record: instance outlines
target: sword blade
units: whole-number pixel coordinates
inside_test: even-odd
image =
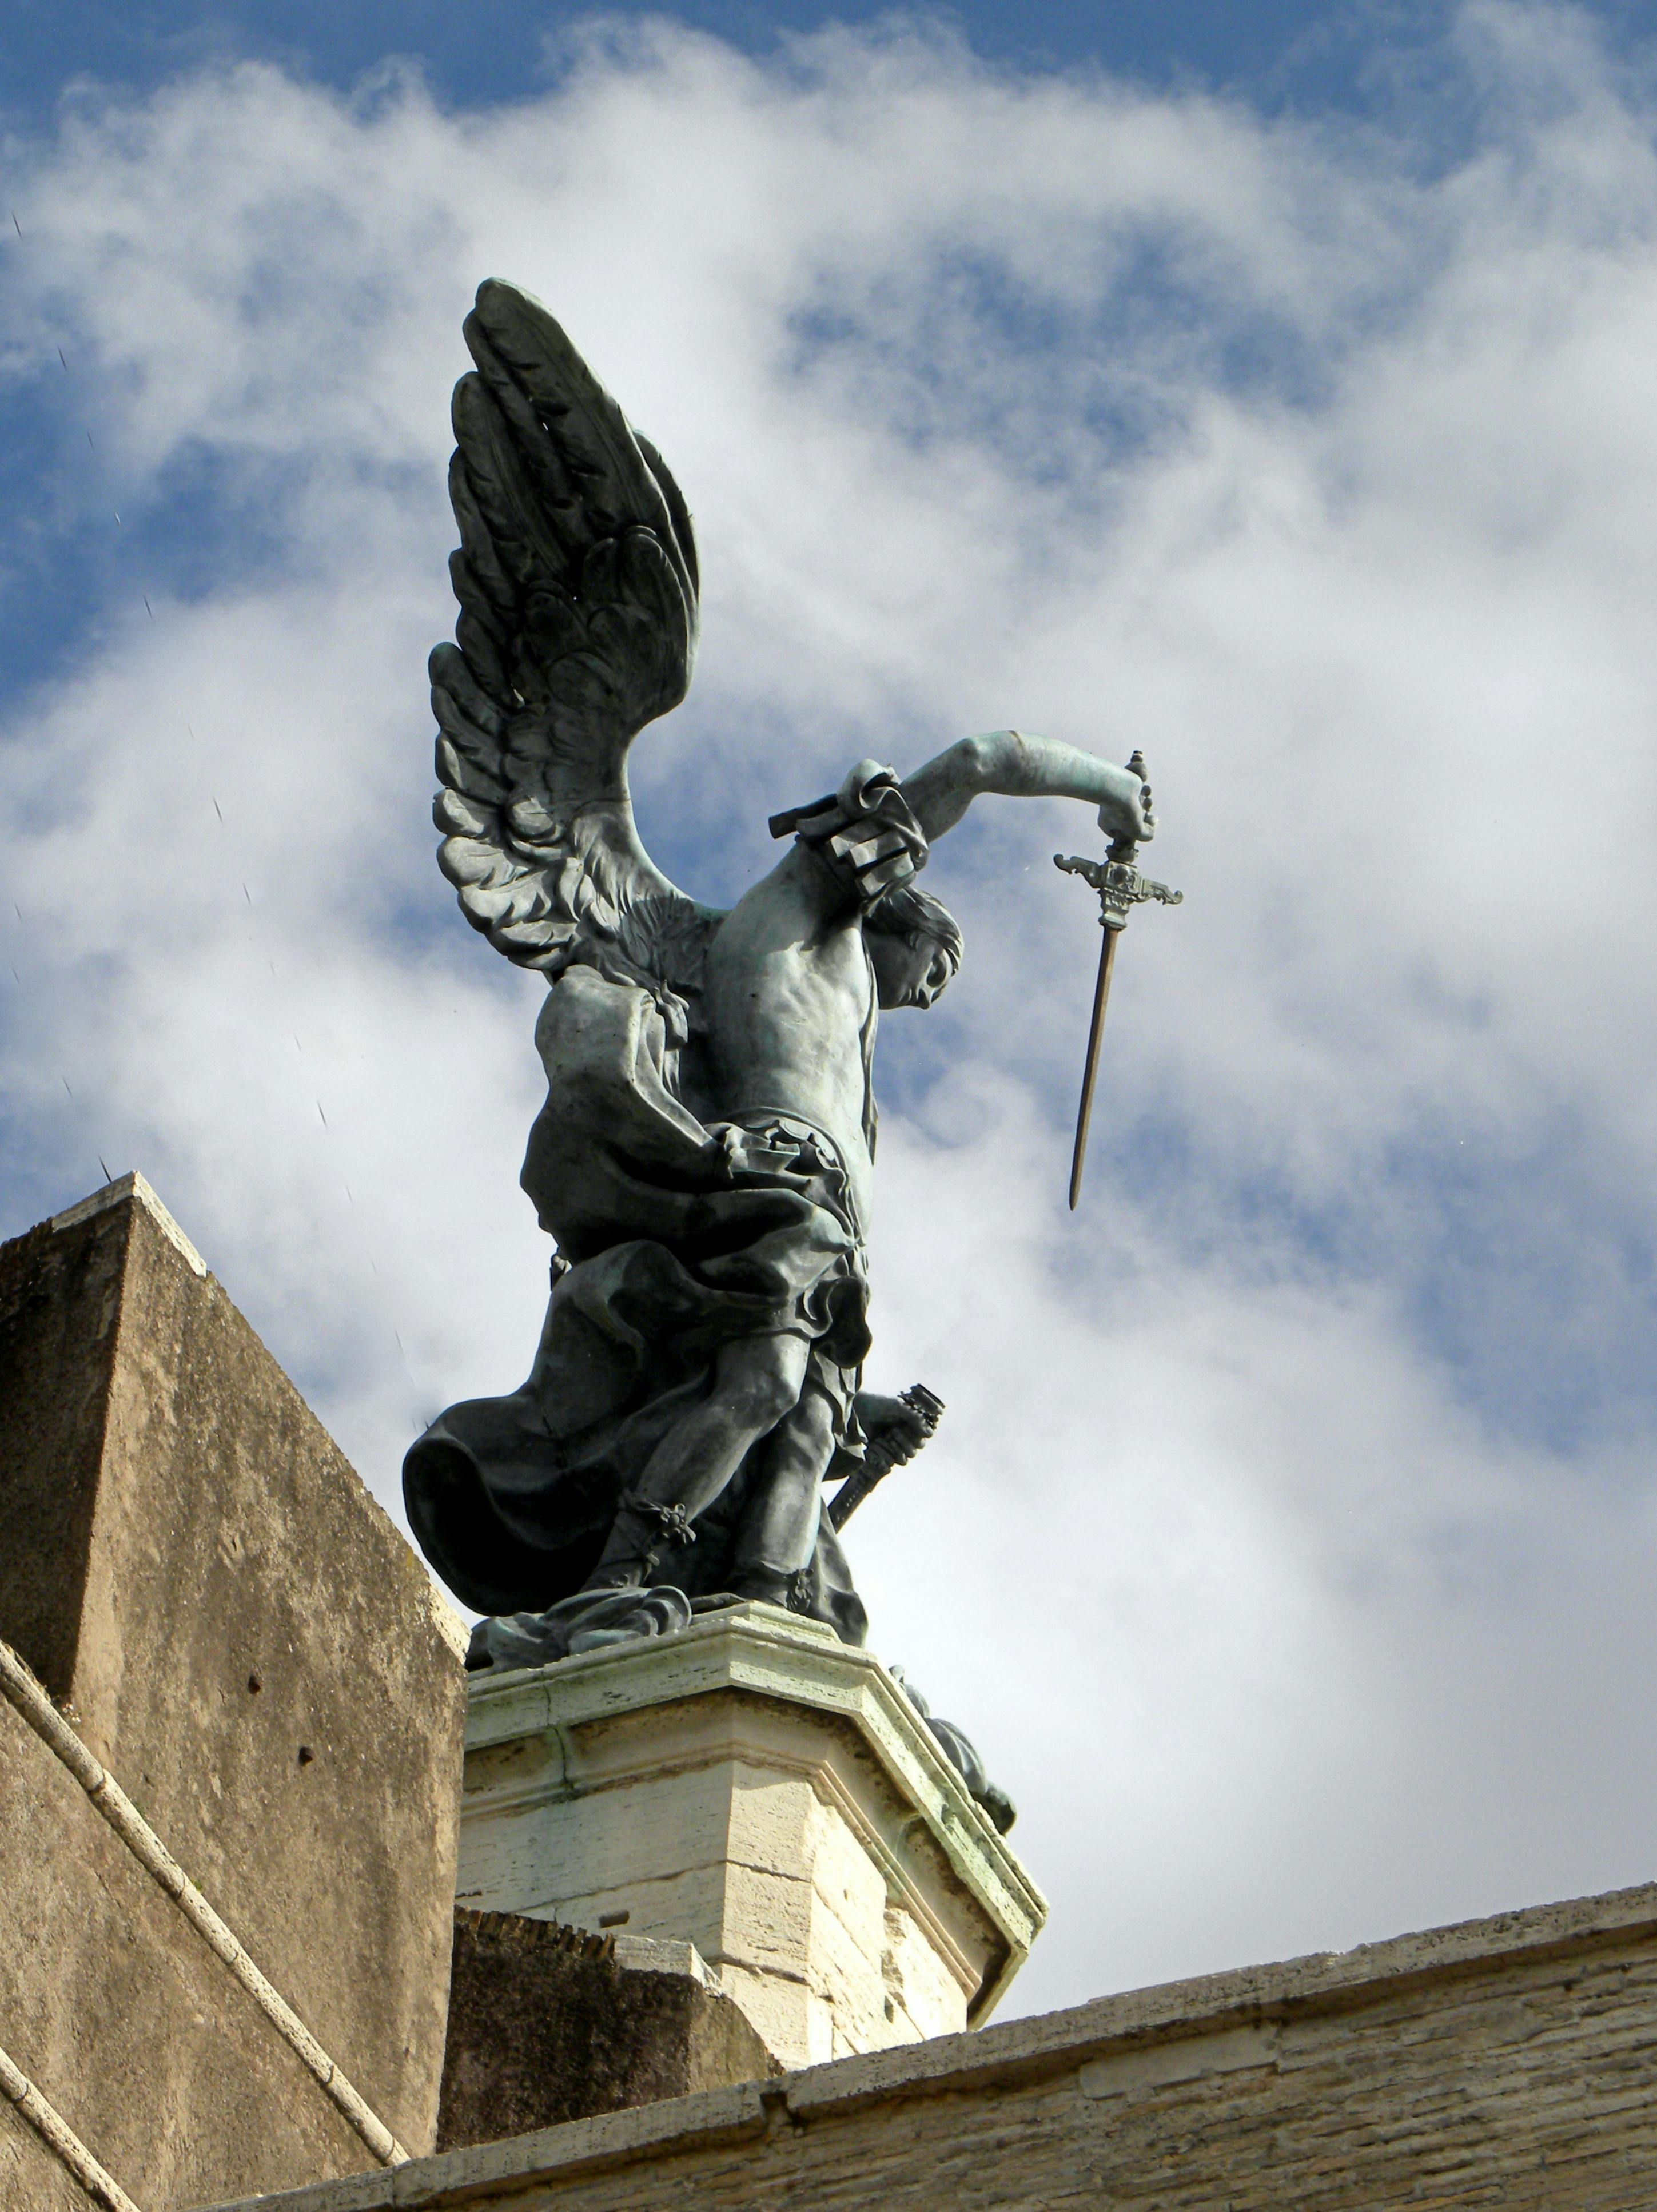
[[[1103,1026],[1120,930],[1106,928],[1100,957],[1075,1136],[1069,1188],[1069,1209],[1074,1212],[1078,1201],[1087,1146]]]

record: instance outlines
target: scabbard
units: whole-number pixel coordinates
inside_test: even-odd
[[[842,1528],[851,1516],[890,1470],[894,1462],[884,1460],[877,1466],[867,1462],[845,1481],[826,1507],[827,1516],[836,1533]]]

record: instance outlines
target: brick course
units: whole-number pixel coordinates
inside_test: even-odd
[[[1441,1929],[1379,1945],[1131,1993],[1077,2008],[565,2127],[264,2202],[264,2212],[367,2212],[487,2202],[507,2212],[1369,2212],[1496,2206],[1531,2212],[1648,2212],[1657,2197],[1657,1885]]]

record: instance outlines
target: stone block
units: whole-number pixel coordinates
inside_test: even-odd
[[[885,1943],[882,1961],[884,1991],[898,2014],[910,2022],[915,2039],[926,2033],[921,2023],[941,2016],[950,2001],[949,1967],[912,1915],[900,1905],[889,1905],[885,1914]]]
[[[416,2151],[434,2141],[444,2038],[464,1695],[460,1627],[409,1547],[141,1177],[130,1176],[0,1249],[0,1631],[319,2042],[395,2134]],[[151,2186],[128,2120],[146,2112],[162,2166],[166,2142],[206,2129],[227,2069],[230,2013],[203,2013],[215,2057],[193,2068],[158,2047],[138,2063],[108,2056],[143,2031],[145,2009],[118,1996],[131,1946],[101,1918],[97,1880],[85,1855],[49,1871],[86,1892],[83,1914],[65,1901],[45,1948],[48,1834],[12,1822],[0,1887],[0,2042],[91,2145],[118,2137],[128,2144],[126,2171],[106,2163],[146,2209],[178,2200]],[[319,2172],[369,2162],[361,2142],[330,2138]],[[231,1985],[212,1960],[205,1990]]]
[[[824,1627],[763,1605],[746,1604],[701,1615],[676,1635],[583,1655],[553,1666],[472,1677],[458,1890],[463,1905],[693,1943],[774,2053],[792,2066],[960,2029],[985,2021],[1041,1926],[1046,1906],[1017,1860],[971,1797],[911,1703],[872,1655],[845,1647]]]
[[[482,2143],[575,2118],[692,2094],[776,2073],[780,2070],[737,2006],[722,1992],[690,1945],[615,1942],[542,1920],[462,1910],[457,1912],[448,2039],[439,2130],[439,2148]]]
[[[815,2055],[809,2063],[818,2063],[836,2053],[836,2046],[848,2040],[854,2024],[837,2018],[825,1975],[820,1973],[815,1981],[752,1969],[729,1959],[718,1968],[721,1988],[730,1995],[771,2049],[787,2054],[802,2049]]]

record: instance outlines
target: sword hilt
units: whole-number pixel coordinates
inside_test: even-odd
[[[1132,866],[1137,857],[1138,841],[1131,838],[1118,838],[1111,841],[1108,848],[1108,857],[1114,861]],[[1138,777],[1144,787],[1142,799],[1147,803],[1150,796],[1145,758],[1141,750],[1135,748],[1126,764],[1128,772]]]
[[[1110,841],[1104,861],[1090,860],[1082,857],[1054,855],[1054,865],[1062,871],[1081,876],[1101,896],[1101,926],[1112,932],[1125,927],[1132,905],[1153,900],[1168,905],[1181,903],[1183,894],[1141,874],[1133,865],[1139,847],[1137,839],[1120,838]],[[1143,753],[1136,749],[1126,765],[1144,783],[1146,765]]]
[[[1054,854],[1054,864],[1060,871],[1081,876],[1101,896],[1101,926],[1113,931],[1125,927],[1133,905],[1154,901],[1168,906],[1182,903],[1183,893],[1143,875],[1127,861],[1108,856],[1104,861]],[[1114,843],[1109,851],[1114,856],[1117,848]]]
[[[894,1467],[904,1463],[932,1436],[945,1409],[944,1401],[924,1385],[917,1383],[899,1394],[899,1401],[918,1416],[924,1430],[921,1437],[907,1449],[887,1444],[883,1439],[871,1442],[866,1449],[864,1464],[846,1480],[825,1510],[831,1524],[837,1531]]]

